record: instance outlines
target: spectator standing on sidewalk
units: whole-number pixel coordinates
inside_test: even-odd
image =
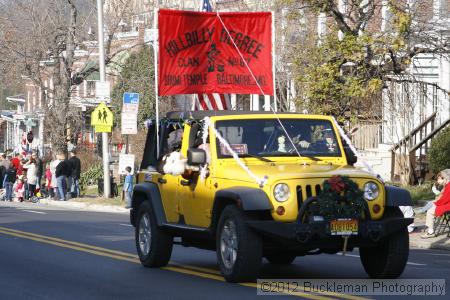
[[[426,221],[427,230],[426,234],[421,237],[426,238],[434,237],[434,222],[436,216],[442,216],[445,212],[450,211],[450,169],[445,169],[438,174],[437,177],[438,184],[442,185],[444,188],[440,194],[433,203],[431,208],[427,210]]]
[[[6,191],[5,197],[5,201],[12,201],[13,199],[13,187],[16,180],[16,171],[12,164],[11,164],[7,170],[4,177],[3,184],[4,187]]]
[[[58,156],[56,156],[54,160],[51,162],[50,167],[51,172],[52,176],[51,182],[54,190],[54,195],[55,200],[59,200],[59,194],[57,186],[56,172],[56,168],[59,164],[61,162],[58,158]]]
[[[4,153],[3,152],[0,156],[0,189],[2,189],[4,188],[3,183],[6,172],[9,166],[9,161]]]
[[[33,152],[31,158],[33,158],[35,160],[36,168],[36,175],[37,179],[36,184],[36,186],[39,190],[41,187],[41,183],[42,177],[44,174],[44,168],[43,163],[41,158],[39,157],[37,152]]]
[[[80,195],[79,181],[80,177],[81,169],[81,163],[80,159],[76,156],[76,151],[74,148],[70,153],[69,165],[71,170],[70,175],[70,180],[69,178],[70,184],[71,190],[70,190],[72,197],[79,197]]]
[[[29,162],[28,163],[24,165],[24,169],[27,169],[27,192],[25,196],[26,200],[35,195],[34,194],[36,189],[37,183],[37,167],[35,159],[31,157]]]
[[[66,201],[67,199],[67,174],[70,173],[70,168],[66,159],[65,153],[63,151],[59,151],[57,155],[57,160],[59,160],[60,161],[56,167],[55,171],[56,179],[56,183],[59,196],[61,201]]]
[[[132,202],[133,181],[133,175],[131,174],[132,168],[129,166],[128,165],[125,169],[126,173],[125,172],[126,175],[123,189],[125,193],[126,204],[126,208],[131,208]]]

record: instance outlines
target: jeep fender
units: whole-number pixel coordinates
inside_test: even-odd
[[[221,213],[225,206],[231,204],[235,204],[239,208],[244,211],[271,211],[273,208],[271,203],[267,195],[263,190],[255,188],[237,187],[229,188],[217,191],[215,195],[214,202],[212,210],[212,218],[211,229],[214,231],[218,221]]]
[[[386,196],[386,201],[385,206],[388,207],[408,206],[412,206],[413,205],[410,193],[407,190],[393,186],[385,186]]]
[[[130,221],[133,226],[136,226],[136,220],[139,208],[139,207],[143,201],[149,201],[151,205],[157,221],[157,225],[160,226],[165,223],[166,223],[166,219],[162,203],[161,197],[158,186],[155,183],[147,182],[136,184],[133,190],[132,201],[132,208],[130,211]]]

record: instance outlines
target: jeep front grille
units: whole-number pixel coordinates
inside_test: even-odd
[[[300,208],[303,203],[303,201],[312,196],[318,196],[321,192],[322,188],[320,184],[315,184],[317,185],[303,185],[305,186],[298,185],[296,188],[298,207]]]

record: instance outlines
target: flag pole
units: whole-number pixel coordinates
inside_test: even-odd
[[[156,146],[157,152],[157,159],[159,159],[160,150],[159,133],[159,108],[158,85],[158,53],[159,37],[157,33],[157,28],[158,24],[157,22],[158,18],[159,6],[159,0],[156,3],[156,7],[154,10],[154,18],[153,22],[154,38],[153,45],[154,59],[155,89],[154,87],[155,92],[155,96],[156,124],[156,134],[157,148]]]
[[[275,12],[273,11],[271,11],[272,21],[272,25],[271,23],[272,29],[271,27],[272,35],[272,65],[273,79],[273,83],[274,103],[274,110],[277,111],[278,111],[277,99],[276,86],[276,78],[275,80],[276,72],[276,63],[275,58],[276,60],[275,51],[275,22],[274,24],[275,16]]]

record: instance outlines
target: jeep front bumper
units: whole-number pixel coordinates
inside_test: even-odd
[[[330,235],[329,223],[325,221],[317,222],[306,224],[295,222],[289,223],[285,223],[274,221],[258,221],[247,221],[247,224],[254,230],[270,240],[280,245],[307,250],[326,248],[331,249],[337,247],[341,247],[343,240],[342,236]],[[374,221],[365,221],[359,222],[358,234],[350,236],[349,241],[349,247],[355,247],[376,245],[380,241],[406,227],[413,222],[413,218],[391,218],[386,220]]]

